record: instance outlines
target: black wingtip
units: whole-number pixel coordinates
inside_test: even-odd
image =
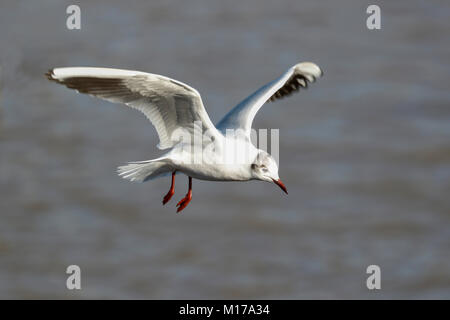
[[[50,69],[44,74],[48,80],[52,81],[56,81],[56,79],[52,76],[54,76],[53,69]]]

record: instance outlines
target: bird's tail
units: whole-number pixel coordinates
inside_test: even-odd
[[[164,175],[172,171],[169,164],[163,159],[156,159],[152,160],[131,162],[126,165],[117,167],[118,175],[125,179],[135,182],[144,182]]]

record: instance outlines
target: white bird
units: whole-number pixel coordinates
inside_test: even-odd
[[[187,194],[177,205],[177,212],[183,210],[192,198],[192,178],[217,181],[246,181],[254,179],[276,183],[286,194],[288,190],[278,176],[278,167],[273,157],[266,152],[255,147],[250,140],[252,122],[257,112],[264,103],[282,98],[302,88],[307,88],[308,82],[313,82],[324,73],[316,64],[309,62],[302,62],[290,68],[278,78],[266,84],[236,106],[215,126],[211,121],[202,102],[199,92],[193,88],[181,82],[159,75],[136,71],[106,68],[80,67],[55,68],[46,73],[48,79],[64,85],[72,89],[116,103],[122,103],[145,114],[155,128],[159,137],[158,149],[170,149],[165,154],[156,159],[129,163],[118,168],[118,173],[121,177],[134,181],[143,182],[167,174],[172,174],[171,187],[163,199],[163,204],[167,203],[174,193],[175,172],[181,172],[189,176],[189,186]],[[180,138],[180,132],[190,134],[195,142],[200,140],[200,144]],[[235,161],[235,155],[247,155],[239,161]],[[201,161],[195,161],[201,155]],[[231,161],[223,161],[231,158]]]

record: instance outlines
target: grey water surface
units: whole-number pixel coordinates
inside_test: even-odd
[[[77,1],[81,9],[81,30],[66,29],[66,8],[72,1],[1,1],[0,6],[0,45],[1,85],[0,110],[0,298],[148,298],[152,299],[189,298],[268,298],[272,299],[335,298],[412,298],[450,298],[450,1],[377,1],[381,9],[381,30],[366,29],[367,7],[372,2],[362,1],[137,1]],[[149,122],[139,112],[76,93],[48,81],[43,75],[49,68],[60,66],[98,66],[140,70],[173,77],[198,89],[214,123],[248,94],[302,60],[319,63],[326,75],[307,90],[262,108],[255,121],[256,128],[280,128],[280,175],[289,190],[288,196],[273,184],[255,181],[244,183],[194,181],[193,201],[181,214],[176,214],[175,203],[185,195],[188,178],[177,176],[175,197],[167,206],[160,203],[170,184],[169,177],[142,184],[129,183],[115,175],[116,167],[129,161],[150,159],[159,155],[157,135]],[[82,269],[82,290],[69,291],[66,287],[66,267],[75,263]],[[366,289],[366,268],[373,264],[381,267],[381,290]]]

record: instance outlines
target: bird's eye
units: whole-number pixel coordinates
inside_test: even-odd
[[[264,167],[262,170],[264,172],[268,172],[268,169]]]
[[[255,170],[257,166],[254,162],[252,165],[251,163],[251,169],[254,170]]]

